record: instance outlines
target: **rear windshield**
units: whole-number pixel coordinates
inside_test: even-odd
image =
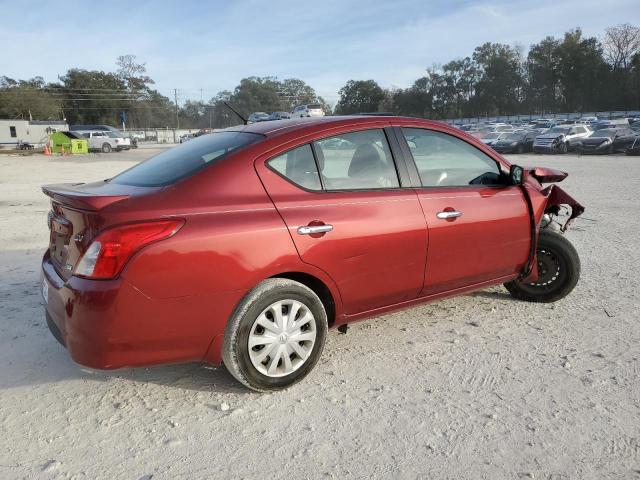
[[[175,147],[169,149],[123,172],[109,181],[116,184],[139,186],[164,186],[172,184],[181,179],[191,175],[204,168],[220,160],[230,153],[261,139],[263,135],[243,132],[219,132],[201,136]]]

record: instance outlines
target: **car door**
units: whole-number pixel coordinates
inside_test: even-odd
[[[423,285],[427,243],[427,232],[423,213],[415,191],[401,184],[385,131],[381,127],[335,135],[295,147],[256,164],[259,175],[288,229],[302,261],[320,268],[330,276],[339,288],[345,314],[355,314],[416,298]]]
[[[513,278],[527,262],[530,248],[531,232],[528,207],[520,187],[506,185],[505,176],[496,160],[467,141],[448,133],[420,128],[402,128],[397,131],[401,141],[406,141],[403,150],[409,159],[408,164],[418,181],[417,192],[428,225],[429,239],[423,296],[439,293],[484,282]]]

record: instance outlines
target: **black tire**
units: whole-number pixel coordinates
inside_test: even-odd
[[[538,279],[533,283],[523,283],[517,280],[504,284],[509,293],[517,299],[532,302],[549,303],[557,301],[568,295],[575,288],[580,276],[580,259],[575,248],[564,235],[554,231],[542,230],[538,238],[537,253],[539,273]]]
[[[105,153],[110,153],[112,150],[112,148],[110,144],[108,143],[103,143],[101,149],[102,152]]]
[[[560,145],[557,152],[561,154],[566,154],[568,151],[569,150],[568,143],[564,142],[560,144]]]
[[[521,145],[518,145],[517,149],[517,153],[519,154],[523,154],[524,152],[524,146],[520,144]]]
[[[261,282],[246,295],[234,310],[226,326],[222,350],[222,356],[223,362],[230,374],[247,387],[255,391],[262,392],[275,391],[285,389],[303,379],[313,368],[319,359],[323,349],[328,329],[326,313],[322,302],[314,292],[303,284],[291,280],[279,278],[272,278]],[[302,303],[314,317],[316,338],[310,354],[298,368],[286,376],[274,377],[266,375],[259,371],[252,362],[249,351],[249,337],[254,326],[254,322],[266,309],[279,300],[292,300]]]

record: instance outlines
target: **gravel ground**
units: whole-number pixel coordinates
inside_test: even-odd
[[[571,172],[563,186],[588,209],[567,234],[582,256],[582,278],[572,295],[553,305],[540,305],[513,301],[501,286],[353,324],[347,336],[331,330],[321,362],[305,381],[287,391],[268,395],[253,394],[239,386],[223,369],[211,369],[195,364],[101,372],[85,371],[73,363],[47,330],[40,298],[39,262],[47,243],[46,214],[49,204],[38,188],[43,183],[104,179],[153,153],[153,149],[123,153],[80,157],[0,156],[0,478],[156,479],[193,478],[336,478],[567,479],[640,478],[639,270],[640,157],[517,156],[519,164],[553,166]]]

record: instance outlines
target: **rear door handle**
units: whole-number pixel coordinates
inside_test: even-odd
[[[329,232],[333,230],[333,226],[329,224],[325,224],[321,225],[301,226],[297,228],[297,233],[301,235],[308,235]]]
[[[445,219],[456,218],[462,216],[462,212],[456,211],[441,211],[443,212],[438,212],[436,216],[440,219]]]

